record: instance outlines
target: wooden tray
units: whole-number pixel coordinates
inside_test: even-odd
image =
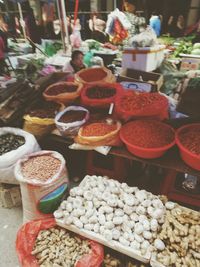
[[[95,241],[101,244],[119,252],[123,254],[127,255],[144,263],[148,263],[150,262],[151,254],[150,252],[147,252],[146,255],[142,255],[138,252],[140,251],[133,250],[132,248],[128,248],[120,244],[119,242],[115,241],[109,241],[105,239],[102,235],[84,229],[80,229],[73,225],[65,225],[62,219],[56,219],[56,223],[60,226],[77,234],[83,236],[87,238]]]

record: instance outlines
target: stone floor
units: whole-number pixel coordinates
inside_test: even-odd
[[[0,267],[18,267],[20,266],[18,261],[17,256],[15,249],[15,245],[16,235],[18,230],[22,224],[22,207],[17,207],[9,209],[4,208],[0,206]]]

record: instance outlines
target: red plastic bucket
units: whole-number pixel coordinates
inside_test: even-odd
[[[120,135],[121,140],[124,142],[129,152],[139,157],[149,159],[158,158],[160,157],[168,150],[173,146],[175,145],[175,138],[168,144],[161,147],[150,148],[146,148],[133,144],[128,140],[127,141],[126,135],[127,129],[130,127],[132,127],[134,132],[134,125],[136,125],[136,122],[141,121],[147,121],[145,120],[135,120],[137,121],[132,121],[126,124],[121,128]],[[163,127],[167,130],[171,132],[175,137],[175,132],[173,128],[170,126],[161,122],[155,121],[154,121],[157,125],[158,123],[160,127]]]
[[[195,154],[193,153],[189,150],[181,143],[180,138],[180,134],[184,132],[185,130],[190,129],[195,129],[196,127],[200,128],[200,123],[195,123],[191,124],[185,125],[179,128],[176,133],[176,138],[175,136],[176,143],[179,148],[180,153],[181,157],[186,164],[195,169],[200,171],[200,155]]]

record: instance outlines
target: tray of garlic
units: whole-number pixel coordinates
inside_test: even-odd
[[[200,213],[196,211],[186,208],[172,202],[165,203],[167,209],[166,214],[166,218],[164,223],[161,228],[157,238],[154,242],[154,250],[152,253],[151,261],[150,262],[152,267],[167,267],[171,266],[178,267],[200,267]]]
[[[94,240],[121,253],[125,254],[142,262],[149,263],[154,241],[156,238],[161,226],[164,222],[166,209],[159,197],[151,193],[144,190],[140,190],[136,187],[130,187],[125,183],[121,183],[115,180],[110,179],[106,177],[96,176],[91,176],[87,175],[80,184],[79,186],[71,189],[69,198],[63,201],[58,209],[54,213],[57,224],[78,234]]]

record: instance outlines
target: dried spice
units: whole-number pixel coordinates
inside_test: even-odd
[[[113,130],[114,132],[117,128],[116,124],[111,124],[111,125],[106,123],[100,122],[98,123],[92,123],[87,125],[83,127],[82,134],[84,136],[103,136],[112,132]]]
[[[113,97],[116,93],[116,89],[114,88],[106,88],[98,86],[94,87],[91,87],[87,89],[86,96],[92,99],[101,99]]]
[[[195,155],[200,155],[200,127],[199,127],[195,126],[197,127],[188,128],[180,132],[179,137],[179,139],[182,145],[192,153],[197,154]]]
[[[26,162],[23,163],[22,168],[22,173],[25,179],[35,179],[41,181],[46,181],[54,176],[59,170],[61,165],[61,161],[58,159],[50,155],[43,155],[41,156],[37,156],[29,158]]]
[[[78,110],[71,110],[67,111],[63,116],[62,114],[61,118],[57,121],[67,123],[71,123],[77,121],[82,121],[86,116],[86,111]]]
[[[174,138],[174,132],[166,125],[162,123],[155,121],[149,120],[142,120],[138,121],[134,121],[133,123],[130,123],[124,132],[124,137],[130,144],[144,148],[159,148],[163,146],[165,146],[173,142]]]
[[[2,155],[13,150],[15,150],[19,147],[25,144],[25,138],[22,136],[12,134],[8,133],[0,136],[0,155]]]
[[[51,96],[56,95],[58,95],[64,93],[72,93],[77,91],[78,87],[77,85],[60,84],[58,85],[56,85],[50,88],[49,89],[46,93],[47,94]]]
[[[52,102],[42,102],[41,104],[37,106],[32,108],[28,113],[31,117],[46,118],[54,118],[56,114],[59,110],[60,109],[60,105]]]
[[[92,69],[87,69],[83,71],[83,72],[79,74],[81,79],[82,79],[86,82],[89,82],[100,81],[106,78],[107,74],[104,70],[100,68],[95,68],[97,69],[90,68]]]
[[[121,98],[120,103],[120,105],[123,110],[128,112],[140,110],[144,109],[149,106],[157,102],[160,105],[162,103],[163,99],[165,100],[167,99],[163,96],[157,93],[137,93],[133,92],[130,94],[125,95]]]

